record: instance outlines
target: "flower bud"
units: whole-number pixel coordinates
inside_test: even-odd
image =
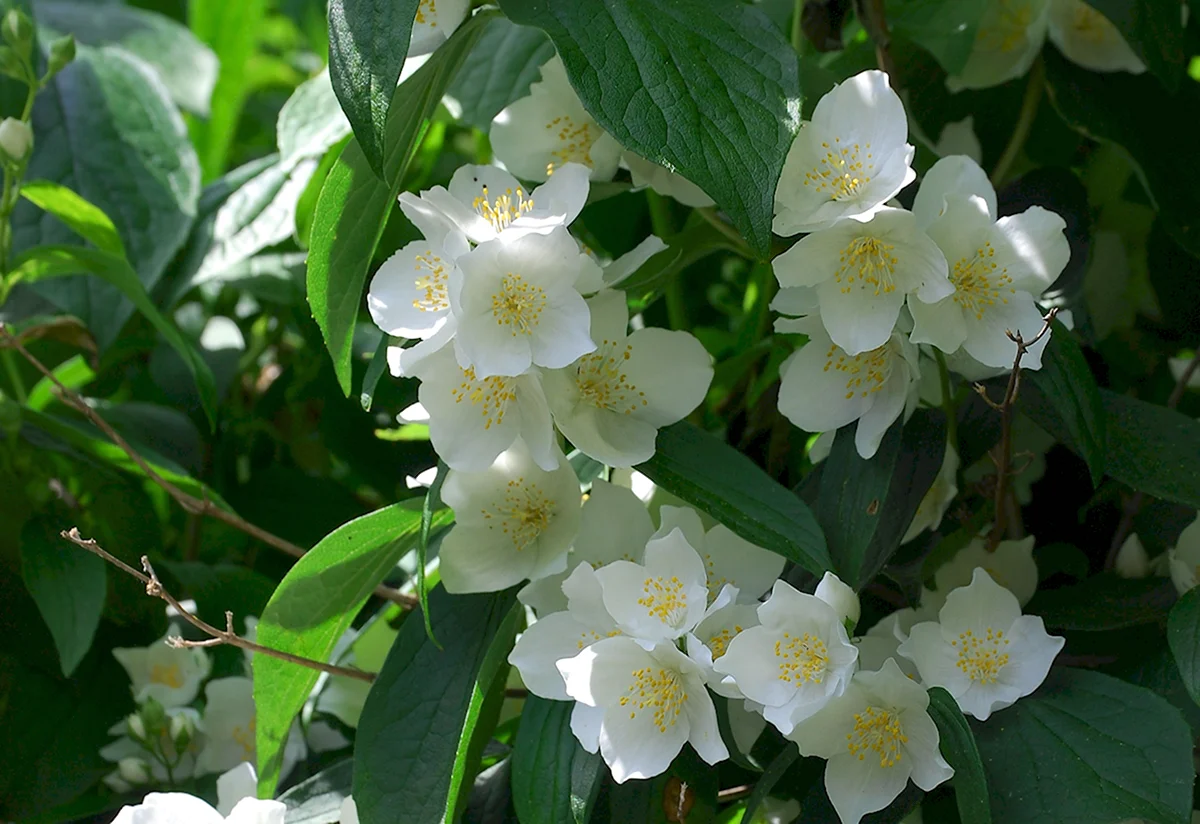
[[[165,729],[167,722],[165,710],[159,702],[152,698],[148,698],[139,709],[139,714],[144,724],[144,728],[148,733],[148,738],[157,738],[161,731]]]
[[[193,719],[186,713],[181,713],[171,717],[169,728],[169,735],[177,753],[181,753],[187,750],[195,731],[195,725]]]
[[[33,133],[28,124],[23,121],[9,117],[0,122],[0,150],[11,161],[18,162],[24,159],[29,153],[33,140]]]
[[[27,82],[27,72],[25,63],[14,50],[6,46],[0,46],[0,74],[7,75],[23,82]]]
[[[1121,546],[1115,560],[1114,569],[1120,577],[1130,579],[1138,579],[1147,577],[1150,573],[1150,561],[1147,553],[1142,543],[1135,533],[1131,533]]]
[[[860,603],[857,594],[847,585],[831,572],[826,572],[815,591],[815,596],[831,606],[847,626],[847,632],[852,632],[860,617]]]
[[[141,717],[136,712],[127,716],[127,727],[129,736],[135,740],[141,742],[146,741],[146,731],[144,723]]]
[[[24,12],[14,8],[5,15],[0,27],[4,40],[21,56],[27,61],[31,53],[34,35],[34,29],[32,21]]]
[[[49,47],[48,53],[47,76],[54,76],[74,60],[76,55],[76,42],[73,36],[69,34],[52,42]]]
[[[118,770],[120,777],[131,784],[138,785],[148,783],[151,777],[149,769],[145,761],[138,758],[131,757],[122,759],[118,763]]]

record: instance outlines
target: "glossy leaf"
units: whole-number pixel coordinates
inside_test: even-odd
[[[588,753],[582,749],[570,728],[570,716],[575,706],[574,702],[552,701],[532,696],[526,699],[512,756],[513,774],[513,801],[521,824],[587,824],[600,784],[599,777],[607,770],[598,754]]]
[[[20,189],[21,196],[62,221],[78,235],[101,250],[120,257],[125,257],[125,250],[117,230],[104,212],[68,188],[52,182],[35,180],[23,183]]]
[[[544,33],[535,28],[517,25],[502,17],[491,24],[467,57],[447,92],[462,108],[461,121],[487,132],[495,115],[512,102],[528,94],[530,85],[539,79],[541,65],[554,56],[554,48]]]
[[[700,0],[608,0],[600,5],[572,0],[503,0],[501,6],[513,22],[539,27],[548,33],[565,65],[569,78],[589,113],[624,146],[652,160],[664,163],[708,193],[731,219],[757,253],[766,257],[770,244],[774,193],[787,151],[799,127],[800,93],[796,53],[763,11],[748,4]]]
[[[718,438],[685,421],[660,429],[655,456],[636,468],[660,486],[711,516],[744,538],[795,562],[818,576],[833,568],[824,536],[811,510],[797,497],[772,479],[748,458]]]
[[[954,770],[952,781],[961,824],[991,824],[992,819],[985,773],[973,733],[957,703],[947,691],[940,687],[933,687],[929,689],[930,701],[928,711],[938,728],[940,736],[939,748],[943,756]]]
[[[1184,684],[1194,701],[1200,704],[1200,588],[1194,588],[1181,597],[1178,603],[1171,609],[1168,620],[1168,642]]]

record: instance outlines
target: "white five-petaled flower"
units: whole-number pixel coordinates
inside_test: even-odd
[[[907,142],[907,119],[900,97],[891,89],[885,72],[870,70],[848,78],[822,97],[816,106],[811,122],[804,123],[788,153],[775,196],[774,232],[786,236],[828,227],[841,218],[862,218],[873,213],[916,177],[910,164],[915,148]]]
[[[902,792],[910,779],[927,792],[952,777],[954,771],[939,754],[940,733],[927,712],[929,700],[926,690],[903,674],[894,660],[889,659],[879,671],[856,673],[845,692],[812,717],[798,725],[790,736],[804,755],[827,758],[824,781],[828,797],[843,824],[858,824],[866,813],[883,809]]]
[[[283,824],[287,808],[283,802],[248,797],[241,800],[234,806],[228,817],[223,816],[206,802],[188,793],[149,793],[139,805],[123,807],[112,824],[208,824]]]
[[[830,605],[849,632],[856,626],[861,616],[861,604],[856,592],[831,571],[826,571],[814,590],[814,596]]]
[[[853,672],[858,652],[850,642],[842,619],[836,610],[822,599],[798,591],[783,581],[777,581],[768,600],[758,607],[759,626],[745,629],[730,641],[723,655],[713,665],[716,672],[731,676],[739,689],[747,698],[763,706],[763,716],[786,735],[802,720],[811,716],[845,689]]]
[[[1200,514],[1196,519],[1187,527],[1181,533],[1175,547],[1169,549],[1166,556],[1170,577],[1180,595],[1184,594],[1197,585],[1200,575]]]
[[[515,175],[523,179],[537,181],[545,180],[563,164],[578,163],[591,169],[591,180],[610,180],[617,170],[622,146],[587,113],[570,83],[561,59],[556,55],[541,67],[541,80],[531,86],[529,95],[512,103],[494,118],[490,132],[490,139],[496,158]]]
[[[569,696],[580,702],[572,718],[572,729],[586,751],[600,751],[616,782],[656,776],[665,771],[686,742],[690,743],[703,760],[713,765],[729,756],[718,729],[715,707],[705,686],[702,668],[669,641],[653,643],[620,636],[597,641],[574,657],[558,662]]]
[[[918,349],[897,329],[881,347],[854,355],[848,354],[830,339],[817,315],[796,320],[778,319],[775,326],[779,332],[800,332],[809,335],[808,343],[784,362],[780,371],[779,410],[796,426],[808,432],[826,432],[858,420],[855,438],[857,453],[865,459],[874,456],[886,431],[914,400],[918,373]]]
[[[236,676],[214,679],[207,684],[205,690],[206,701],[203,720],[204,745],[196,760],[196,775],[227,772],[243,762],[254,762],[256,750],[256,714],[252,678]],[[297,720],[289,731],[282,758],[281,777],[286,777],[297,762],[307,754],[303,734]]]
[[[1013,593],[1021,606],[1027,604],[1036,592],[1039,579],[1038,567],[1033,557],[1035,536],[1028,536],[1024,539],[999,542],[993,550],[989,551],[984,537],[977,537],[956,553],[953,558],[938,567],[934,574],[935,591],[923,590],[921,606],[935,610],[940,609],[948,594],[958,588],[970,585],[976,568],[984,570],[993,581]]]
[[[467,471],[484,471],[519,438],[523,440],[532,458],[542,469],[553,470],[558,463],[553,427],[539,372],[532,371],[516,376],[495,375],[480,379],[472,367],[461,367],[448,346],[423,361],[415,374],[421,381],[418,391],[419,402],[427,411],[430,440],[436,452],[451,469]]]
[[[473,368],[477,378],[521,375],[533,365],[561,369],[597,348],[588,335],[589,309],[576,287],[577,281],[587,279],[599,282],[601,275],[598,265],[580,249],[565,228],[556,227],[546,234],[529,234],[515,239],[487,241],[458,259],[458,270],[452,273],[449,293],[451,308],[459,323],[453,343],[460,366]]]
[[[959,74],[949,77],[946,84],[953,91],[964,89],[979,89],[994,86],[1025,74],[1041,51],[1047,29],[1050,0],[992,0],[986,6],[978,27],[968,61]]]
[[[773,261],[774,272],[782,287],[806,287],[814,289],[821,318],[832,341],[852,356],[884,345],[891,335],[905,301],[932,303],[947,297],[955,290],[947,276],[947,263],[938,246],[919,228],[914,214],[900,209],[883,208],[864,221],[847,220],[808,235]]]
[[[432,52],[450,37],[466,17],[471,5],[469,0],[420,0],[413,24],[408,53],[409,58]]]
[[[163,638],[144,648],[114,648],[112,654],[125,669],[130,678],[134,700],[139,703],[152,698],[166,708],[180,707],[189,704],[197,695],[201,684],[210,672],[211,663],[206,652],[200,648],[176,648],[166,644],[166,638],[180,635],[179,628],[172,624]]]
[[[548,472],[537,466],[524,443],[517,441],[484,472],[449,471],[442,489],[442,499],[455,511],[456,523],[443,540],[440,551],[442,580],[450,593],[499,591],[527,579],[534,579],[565,569],[567,552],[579,529],[581,500],[577,477],[565,457],[558,451],[556,469]]]
[[[903,608],[888,615],[874,625],[863,635],[852,640],[859,651],[858,663],[860,671],[873,671],[882,669],[889,659],[894,660],[906,676],[918,681],[918,671],[913,663],[898,654],[898,648],[901,642],[906,639],[912,626],[925,618],[932,618],[936,616],[936,611],[929,611],[922,607],[920,611],[910,608]]]
[[[1089,70],[1101,72],[1124,71],[1137,74],[1147,69],[1122,36],[1117,26],[1090,5],[1082,0],[1050,0],[1048,37],[1068,59]]]
[[[588,300],[591,316],[591,337],[596,347],[565,368],[545,373],[544,386],[556,425],[578,450],[612,467],[627,467],[648,460],[654,453],[658,428],[681,420],[702,402],[713,377],[712,359],[697,339],[688,333],[657,328],[644,328],[627,335],[628,313],[624,292],[605,291]]]
[[[920,623],[911,629],[908,639],[900,645],[899,653],[915,663],[925,684],[944,687],[957,701],[962,711],[984,722],[995,711],[1003,709],[1037,689],[1045,679],[1053,661],[1064,645],[1063,637],[1047,635],[1041,617],[1023,616],[1017,598],[1008,590],[993,581],[984,569],[976,568],[971,585],[951,591],[939,613],[939,621]]]
[[[732,676],[715,670],[714,663],[724,656],[731,642],[744,631],[759,624],[757,604],[731,602],[712,610],[685,639],[686,653],[703,667],[706,682],[717,694],[734,699],[746,698]]]

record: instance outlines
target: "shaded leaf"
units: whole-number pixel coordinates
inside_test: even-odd
[[[1168,642],[1184,684],[1194,701],[1200,704],[1200,588],[1194,588],[1180,598],[1179,602],[1171,609],[1168,620]]]
[[[947,691],[940,687],[929,688],[930,701],[928,711],[938,728],[940,736],[939,746],[943,756],[954,770],[952,781],[959,813],[962,824],[990,824],[992,819],[985,773],[973,733],[957,703]]]
[[[891,32],[906,37],[930,52],[948,74],[956,74],[962,71],[971,53],[979,23],[988,5],[987,0],[890,0],[886,5],[886,19]]]
[[[352,758],[347,758],[290,788],[277,799],[286,805],[285,824],[337,824],[341,819],[340,811],[344,799],[350,796],[354,763]]]
[[[1099,11],[1116,26],[1121,35],[1151,72],[1170,90],[1176,89],[1184,77],[1188,62],[1189,52],[1180,6],[1174,3],[1151,0],[1089,0],[1089,4]]]
[[[1124,579],[1110,571],[1091,577],[1076,585],[1039,591],[1026,607],[1026,612],[1040,615],[1048,626],[1053,628],[1098,631],[1116,629],[1161,621],[1175,599],[1175,591],[1170,581],[1162,578],[1138,579]]]
[[[513,775],[512,780],[514,806],[522,824],[587,824],[600,784],[599,778],[607,771],[598,753],[587,753],[579,744],[570,728],[570,719],[575,703],[568,701],[554,701],[532,696],[526,699],[512,756]]]
[[[514,101],[528,94],[531,84],[539,79],[541,65],[554,55],[554,47],[540,29],[517,25],[501,17],[490,26],[466,58],[458,74],[447,90],[447,94],[458,102],[462,108],[460,120],[486,132],[496,114]]]

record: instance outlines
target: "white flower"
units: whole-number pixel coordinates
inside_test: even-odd
[[[356,804],[351,796],[347,796],[343,801],[340,809],[339,824],[359,824],[359,821]]]
[[[236,676],[210,680],[205,689],[206,701],[203,722],[205,742],[196,762],[197,775],[226,772],[244,761],[254,763],[256,750],[256,719],[252,679]],[[293,725],[285,745],[280,777],[285,777],[306,752],[302,732],[297,721]]]
[[[1197,585],[1200,574],[1200,514],[1195,521],[1183,530],[1175,547],[1168,550],[1167,556],[1170,578],[1181,596]]]
[[[544,234],[559,226],[566,227],[576,218],[586,202],[589,190],[588,168],[576,163],[569,163],[558,168],[546,183],[529,192],[509,173],[495,166],[467,165],[458,168],[452,177],[448,188],[437,186],[421,193],[420,198],[408,193],[400,195],[400,204],[415,207],[418,200],[438,210],[475,244],[497,239],[512,240],[531,233]]]
[[[423,239],[407,244],[386,260],[373,277],[368,290],[367,305],[375,324],[387,334],[410,339],[426,339],[433,336],[450,320],[449,284],[450,273],[455,267],[454,259],[470,249],[463,234],[456,232],[448,233],[443,244],[438,245]]]
[[[23,121],[12,117],[6,117],[0,123],[0,149],[12,161],[20,161],[27,155],[33,142],[33,132],[29,125]]]
[[[838,615],[843,624],[852,627],[857,624],[861,615],[861,604],[856,592],[833,573],[827,570],[814,591],[815,597],[829,604]]]
[[[1029,535],[1024,539],[999,542],[993,551],[988,551],[985,537],[977,537],[956,553],[951,560],[941,565],[934,573],[935,592],[923,591],[922,605],[934,610],[940,609],[948,594],[958,588],[968,586],[972,581],[976,568],[987,572],[991,580],[1013,593],[1021,606],[1027,604],[1036,592],[1039,579],[1038,567],[1033,557],[1034,537]]]
[[[952,90],[985,88],[997,85],[1025,74],[1040,52],[1046,35],[1050,0],[991,0],[985,7],[985,11],[977,30],[969,59],[959,75],[948,78],[947,85]]]
[[[661,239],[654,235],[650,235],[642,241],[633,249],[614,260],[602,265],[602,286],[611,288],[617,285],[638,271],[651,257],[669,248]]]
[[[966,155],[978,163],[982,160],[982,147],[974,127],[973,115],[968,115],[961,120],[946,123],[941,132],[936,143],[933,147],[934,152],[941,157],[949,155]]]
[[[950,266],[950,278],[956,292],[936,303],[909,302],[915,324],[911,338],[914,343],[929,343],[949,353],[962,347],[971,358],[990,367],[1011,367],[1017,346],[1008,336],[1008,332],[1020,333],[1026,342],[1033,340],[1043,327],[1043,316],[1033,297],[1052,283],[1068,262],[1070,251],[1064,232],[1065,222],[1056,214],[1035,205],[1020,214],[995,220],[984,199],[973,195],[964,198],[948,194],[944,214],[929,226],[927,232],[941,248]],[[1021,365],[1029,369],[1040,368],[1041,353],[1049,341],[1048,334],[1030,348]]]
[[[705,564],[677,527],[664,537],[654,538],[646,544],[643,564],[619,560],[600,568],[595,574],[602,587],[604,605],[618,627],[627,635],[650,642],[675,640],[696,627],[705,616],[708,603]]]
[[[725,655],[731,641],[747,629],[758,625],[759,621],[756,604],[728,603],[713,610],[700,622],[692,633],[688,633],[685,640],[687,654],[703,668],[706,683],[717,693],[728,698],[741,699],[745,697],[731,675],[716,672],[713,664]]]
[[[575,472],[560,451],[556,468],[548,473],[534,463],[525,445],[519,441],[499,456],[488,470],[481,472],[449,471],[442,489],[442,499],[455,510],[456,523],[443,540],[440,550],[440,571],[447,590],[453,593],[499,591],[526,579],[535,579],[564,569],[568,550],[577,533],[580,521],[580,492]]]
[[[782,287],[812,287],[820,307],[820,316],[832,341],[852,355],[883,346],[891,335],[904,303],[918,301],[933,303],[949,296],[955,290],[947,278],[947,263],[940,249],[917,225],[917,219],[908,211],[884,208],[863,222],[855,220],[841,221],[831,227],[808,235],[773,261],[774,272]]]
[[[789,151],[776,192],[773,230],[779,235],[791,235],[823,228],[842,218],[869,216],[916,177],[910,166],[915,148],[907,142],[907,118],[900,97],[891,89],[885,72],[873,70],[863,72],[837,85],[817,102],[811,122],[803,124]]]
[[[913,518],[902,539],[902,543],[910,541],[926,530],[933,531],[937,530],[947,509],[958,493],[957,476],[960,462],[957,453],[952,444],[947,444],[942,465],[932,484],[923,497]]]
[[[745,697],[763,706],[763,716],[786,735],[802,720],[809,717],[844,690],[853,672],[858,652],[850,642],[840,616],[828,603],[814,596],[799,592],[784,581],[777,581],[768,600],[758,607],[759,626],[746,629],[730,641],[724,655],[714,662],[714,669],[719,673],[730,675]]]
[[[283,824],[287,807],[280,801],[245,798],[235,806],[228,817],[224,817],[204,801],[186,793],[150,793],[140,805],[123,807],[112,824],[223,824]]]
[[[451,273],[449,300],[459,326],[453,342],[460,366],[473,367],[479,379],[500,375],[518,376],[534,365],[561,369],[597,347],[588,336],[589,309],[576,287],[577,280],[601,277],[598,265],[580,250],[565,228],[557,227],[547,234],[529,234],[511,241],[493,240],[480,245],[457,260],[459,269]]]
[[[996,193],[986,173],[975,159],[965,155],[949,155],[938,160],[923,176],[913,201],[912,212],[921,228],[926,228],[945,213],[947,197],[976,195],[984,200],[989,214],[995,217],[998,208]]]
[[[128,673],[135,702],[140,703],[151,698],[166,708],[180,707],[190,703],[198,694],[200,685],[210,672],[211,663],[203,648],[174,648],[166,643],[166,638],[181,635],[178,626],[171,624],[163,638],[144,648],[114,648],[113,655]]]
[[[1068,59],[1089,70],[1101,72],[1124,71],[1136,74],[1144,72],[1146,68],[1124,39],[1119,30],[1111,21],[1083,0],[1050,0],[1049,17],[1049,38]]]
[[[714,201],[695,184],[665,166],[651,161],[627,149],[622,155],[622,162],[629,168],[634,188],[648,187],[660,195],[673,198],[684,205],[697,208],[710,207],[714,205]]]
[[[413,23],[408,54],[410,58],[432,52],[448,39],[464,20],[470,8],[470,0],[420,0]]]
[[[529,95],[514,102],[496,116],[489,133],[494,155],[514,174],[522,179],[538,181],[545,180],[564,163],[579,163],[591,169],[591,180],[610,180],[616,172],[621,152],[620,144],[599,126],[585,109],[570,84],[560,57],[555,56],[540,68],[542,79],[531,86]]]
[[[601,753],[616,782],[659,775],[665,771],[686,742],[690,744],[705,762],[713,765],[729,756],[719,733],[714,704],[704,684],[701,667],[668,642],[644,645],[630,638],[616,637],[599,641],[558,665],[570,696],[592,710],[587,726],[572,719],[572,727],[585,750]]]
[[[521,602],[534,609],[539,617],[567,609],[568,604],[562,587],[569,574],[582,561],[596,568],[620,559],[640,564],[643,558],[645,547],[655,530],[645,504],[630,489],[598,479],[593,482],[591,490],[582,508],[578,533],[568,557],[567,570],[531,581],[517,594]]]
[[[971,584],[951,591],[939,613],[939,622],[925,622],[914,626],[898,651],[916,664],[924,683],[943,687],[955,698],[963,712],[985,722],[993,712],[1007,707],[1037,689],[1046,677],[1053,661],[1065,643],[1062,637],[1048,635],[1039,616],[1022,616],[1017,598],[1008,590],[993,581],[984,569],[976,569]]]
[[[857,420],[855,443],[859,455],[868,459],[876,453],[885,432],[915,398],[918,363],[917,348],[898,330],[881,347],[851,356],[831,341],[817,315],[794,321],[777,320],[776,331],[798,331],[809,335],[809,342],[780,366],[779,410],[796,426],[808,432],[823,432],[836,429]]]
[[[662,505],[659,512],[660,525],[654,537],[662,537],[678,527],[687,541],[701,557],[705,565],[710,604],[728,584],[738,589],[737,602],[754,605],[772,586],[783,570],[785,559],[740,537],[720,523],[706,531],[699,513],[690,507]]]
[[[919,611],[912,608],[904,608],[892,613],[879,621],[862,636],[855,638],[853,642],[859,651],[858,668],[863,671],[881,670],[890,658],[894,660],[907,677],[917,679],[918,673],[914,663],[898,655],[898,649],[901,642],[907,638],[912,626],[922,620],[936,618],[936,611],[923,608]]]
[[[1168,366],[1172,376],[1176,383],[1180,382],[1186,373],[1192,361],[1196,355],[1189,357],[1173,357],[1168,359]],[[1187,384],[1187,389],[1200,389],[1200,368],[1189,377]]]
[[[1152,569],[1148,554],[1136,533],[1130,533],[1119,549],[1114,564],[1114,571],[1121,577],[1129,579],[1141,579],[1149,576]]]
[[[658,428],[681,420],[702,402],[714,375],[710,356],[697,339],[686,332],[647,327],[627,335],[628,315],[624,292],[604,291],[590,299],[591,335],[596,348],[565,368],[545,373],[544,384],[555,424],[576,448],[593,458],[613,467],[627,467],[648,460],[654,453]]]
[[[217,810],[222,815],[228,816],[239,802],[246,798],[255,798],[257,794],[257,774],[253,764],[247,761],[239,764],[217,777],[217,795],[218,799]]]
[[[543,469],[553,470],[558,462],[553,426],[540,374],[534,371],[513,377],[498,375],[479,379],[473,367],[461,368],[451,349],[447,347],[423,360],[415,373],[421,381],[418,392],[420,403],[429,413],[429,437],[434,449],[451,469],[467,471],[484,471],[519,438],[523,440],[533,460]]]
[[[880,671],[857,673],[843,694],[829,703],[823,710],[797,727],[789,737],[798,743],[801,754],[826,758],[825,790],[842,824],[857,824],[865,814],[883,809],[903,791],[909,779],[927,792],[950,778],[954,772],[939,753],[940,734],[927,711],[929,700],[926,690],[902,674],[894,660],[889,660]]]

